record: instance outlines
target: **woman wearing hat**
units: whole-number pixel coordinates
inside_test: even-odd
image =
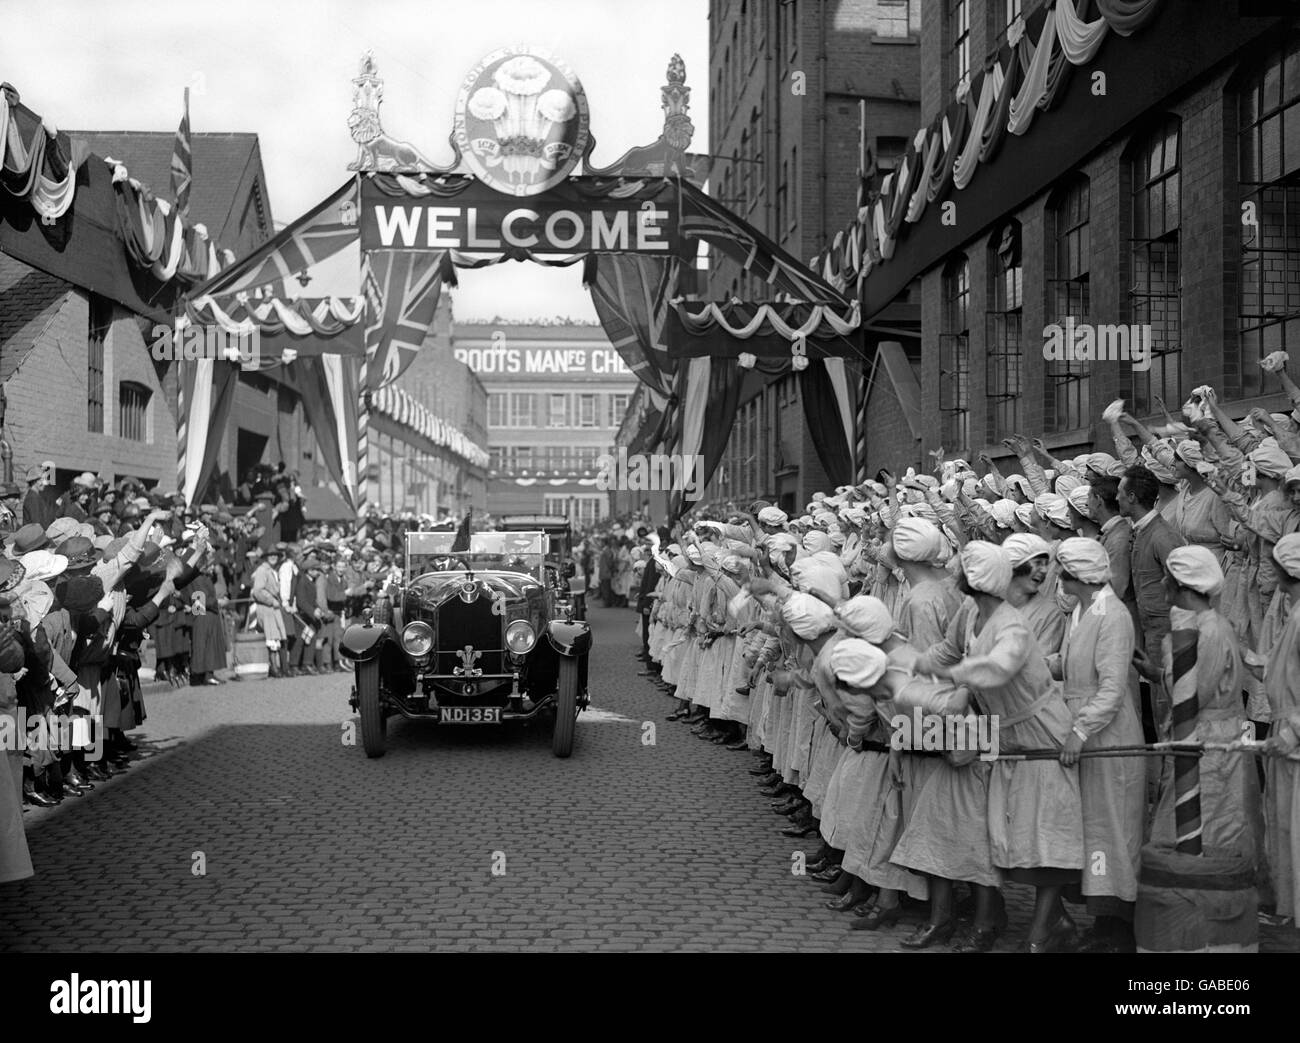
[[[189,683],[189,660],[191,649],[190,621],[185,600],[177,594],[173,594],[162,607],[155,622],[149,628],[150,639],[154,642],[158,680],[164,680],[176,688]]]
[[[1222,472],[1206,476],[1206,482],[1219,496],[1241,527],[1240,536],[1245,544],[1249,560],[1244,581],[1236,589],[1244,592],[1246,612],[1238,627],[1249,621],[1249,629],[1242,639],[1261,656],[1267,656],[1285,620],[1285,610],[1277,591],[1277,570],[1272,557],[1272,549],[1279,538],[1287,532],[1292,505],[1283,486],[1292,467],[1290,458],[1269,437],[1249,451],[1236,476],[1242,492],[1231,490]],[[1253,720],[1266,720],[1267,704],[1262,692],[1254,692],[1250,701],[1249,714]],[[1228,608],[1237,609],[1239,604],[1229,604]]]
[[[1264,815],[1268,865],[1272,874],[1277,916],[1297,921],[1300,916],[1300,533],[1282,535],[1272,553],[1279,570],[1279,585],[1289,598],[1290,610],[1283,630],[1271,652],[1263,678],[1271,712],[1271,730],[1265,747],[1271,755],[1265,761]]]
[[[1197,711],[1196,734],[1201,741],[1227,743],[1240,739],[1245,721],[1241,701],[1242,657],[1233,626],[1211,605],[1222,586],[1223,574],[1215,555],[1204,547],[1192,546],[1173,549],[1165,559],[1165,590],[1171,606],[1171,631],[1163,643],[1163,663],[1154,663],[1139,650],[1133,659],[1139,670],[1153,682],[1162,684],[1170,707],[1182,688],[1195,693]],[[1199,759],[1199,777],[1202,836],[1206,850],[1237,853],[1257,865],[1262,835],[1259,790],[1254,766],[1240,755],[1207,749]],[[1166,758],[1162,767],[1158,799],[1151,822],[1150,841],[1173,846],[1175,840],[1173,758]],[[1184,659],[1183,651],[1195,649],[1193,670],[1181,676],[1177,671]],[[1156,722],[1162,739],[1171,736],[1172,724],[1168,720]]]
[[[1053,676],[1064,681],[1063,695],[1074,720],[1060,755],[1063,765],[1079,765],[1084,844],[1089,859],[1082,875],[1082,896],[1095,920],[1079,951],[1134,952],[1133,925],[1145,812],[1145,767],[1139,757],[1079,758],[1082,750],[1142,744],[1144,738],[1131,676],[1135,634],[1132,616],[1109,585],[1111,574],[1109,554],[1098,541],[1073,537],[1057,547],[1061,593],[1075,602],[1059,655],[1048,657]]]
[[[1020,612],[1004,600],[1014,571],[1004,548],[977,541],[967,544],[961,555],[963,589],[971,596],[955,618],[944,641],[918,657],[914,671],[968,686],[981,711],[998,716],[1000,751],[1062,747],[1070,732],[1071,716],[1058,687],[1053,683],[1042,652]],[[1077,879],[1084,860],[1078,772],[1055,761],[1001,762],[994,763],[989,780],[987,819],[993,864],[1010,879],[1036,886],[1035,910],[1027,944],[1030,952],[1041,953],[1067,947],[1074,928],[1061,907],[1062,888]],[[915,947],[951,935],[955,925],[949,910],[946,922],[933,919],[911,941]],[[996,914],[987,894],[981,908],[977,891],[977,928],[993,927]]]
[[[254,571],[251,582],[250,596],[255,604],[257,616],[268,652],[268,676],[273,678],[287,675],[289,666],[286,633],[281,598],[281,588],[278,570],[281,554],[273,545],[266,553]]]
[[[190,626],[191,644],[189,664],[189,682],[191,686],[221,684],[216,672],[226,668],[227,646],[217,587],[214,580],[217,570],[216,562],[210,562],[190,582],[181,586],[177,593],[184,603]]]
[[[23,773],[23,753],[7,743],[0,747],[0,885],[30,877],[34,875],[22,817],[24,798]],[[11,734],[19,727],[17,689],[11,673],[0,673],[0,715]]]
[[[1021,612],[1045,656],[1057,652],[1065,632],[1067,617],[1058,599],[1057,578],[1059,567],[1054,561],[1054,545],[1036,534],[1018,533],[1008,536],[1001,545],[1008,555],[1013,567],[1012,580],[1005,599]]]

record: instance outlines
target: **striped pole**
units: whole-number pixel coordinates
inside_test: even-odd
[[[188,436],[188,422],[184,386],[184,373],[180,361],[174,363],[176,369],[177,385],[177,491],[183,493],[185,486],[186,464]],[[179,343],[181,327],[178,321],[175,342]]]
[[[1198,716],[1197,679],[1197,646],[1199,630],[1175,630],[1170,634],[1172,669],[1172,722],[1171,737],[1174,742],[1187,742],[1195,730]],[[1202,851],[1202,830],[1198,758],[1178,758],[1174,765],[1175,819],[1176,850],[1181,853],[1200,855]]]
[[[361,363],[358,385],[359,394],[357,428],[357,474],[356,511],[359,519],[364,516],[368,507],[368,436],[369,416],[368,395],[369,391],[368,374],[370,357],[368,351]]]
[[[870,378],[863,374],[859,377],[856,414],[855,465],[855,483],[860,484],[867,480],[867,403]]]

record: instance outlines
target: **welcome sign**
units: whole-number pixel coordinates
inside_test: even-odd
[[[567,185],[542,195],[521,199],[470,187],[453,195],[394,196],[363,185],[360,226],[362,249],[440,249],[539,254],[567,254],[597,252],[633,252],[672,256],[678,245],[678,225],[674,194],[671,189],[621,199],[608,193],[589,196]]]

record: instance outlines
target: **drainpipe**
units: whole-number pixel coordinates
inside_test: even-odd
[[[13,481],[12,449],[5,435],[5,417],[7,410],[7,400],[2,386],[0,386],[0,463],[2,463],[2,480],[7,483]]]
[[[816,241],[818,250],[827,247],[827,187],[828,183],[826,165],[827,121],[826,105],[829,93],[827,79],[828,60],[827,51],[826,10],[826,0],[819,0],[819,48],[818,59],[819,104],[818,123],[819,145],[819,212],[818,233]]]

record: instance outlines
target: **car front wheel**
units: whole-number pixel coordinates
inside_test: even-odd
[[[572,752],[576,722],[579,675],[578,661],[575,657],[561,656],[559,663],[559,673],[556,700],[556,714],[553,733],[553,754],[560,758],[568,758]]]
[[[377,758],[384,754],[386,747],[386,719],[382,710],[379,689],[379,664],[376,658],[356,664],[356,679],[363,747],[368,758]]]

